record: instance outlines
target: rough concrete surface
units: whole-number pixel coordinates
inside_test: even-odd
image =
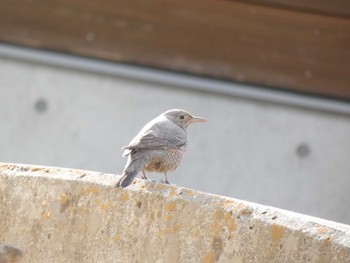
[[[221,196],[208,194],[176,186],[138,180],[128,188],[112,188],[119,176],[109,174],[69,169],[9,164],[1,163],[0,168],[0,243],[10,243],[24,250],[23,262],[197,262],[233,262],[237,263],[258,262],[310,262],[325,263],[350,262],[350,226],[273,208]]]

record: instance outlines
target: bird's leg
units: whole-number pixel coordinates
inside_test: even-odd
[[[167,178],[167,174],[165,172],[164,174],[164,179],[165,179],[164,183],[166,184],[170,184],[170,183]]]
[[[141,178],[147,180],[148,180],[148,179],[145,174],[144,170],[142,170],[142,173]]]

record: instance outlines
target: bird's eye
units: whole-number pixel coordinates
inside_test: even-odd
[[[180,115],[180,119],[184,119],[184,115]]]

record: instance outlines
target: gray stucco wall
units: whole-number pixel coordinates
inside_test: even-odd
[[[6,162],[27,163],[86,169],[111,173],[120,173],[126,160],[121,157],[121,147],[127,144],[145,123],[167,109],[181,108],[208,119],[208,123],[192,125],[188,131],[189,143],[187,152],[181,166],[168,177],[171,182],[182,186],[270,205],[350,224],[350,175],[350,116],[287,106],[230,96],[181,89],[172,86],[70,69],[0,56],[0,160]],[[161,179],[157,174],[151,178]]]

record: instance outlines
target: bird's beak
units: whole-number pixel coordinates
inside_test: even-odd
[[[192,123],[199,122],[206,122],[208,121],[204,118],[198,117],[193,116],[195,117],[191,117],[193,118],[189,121]]]

